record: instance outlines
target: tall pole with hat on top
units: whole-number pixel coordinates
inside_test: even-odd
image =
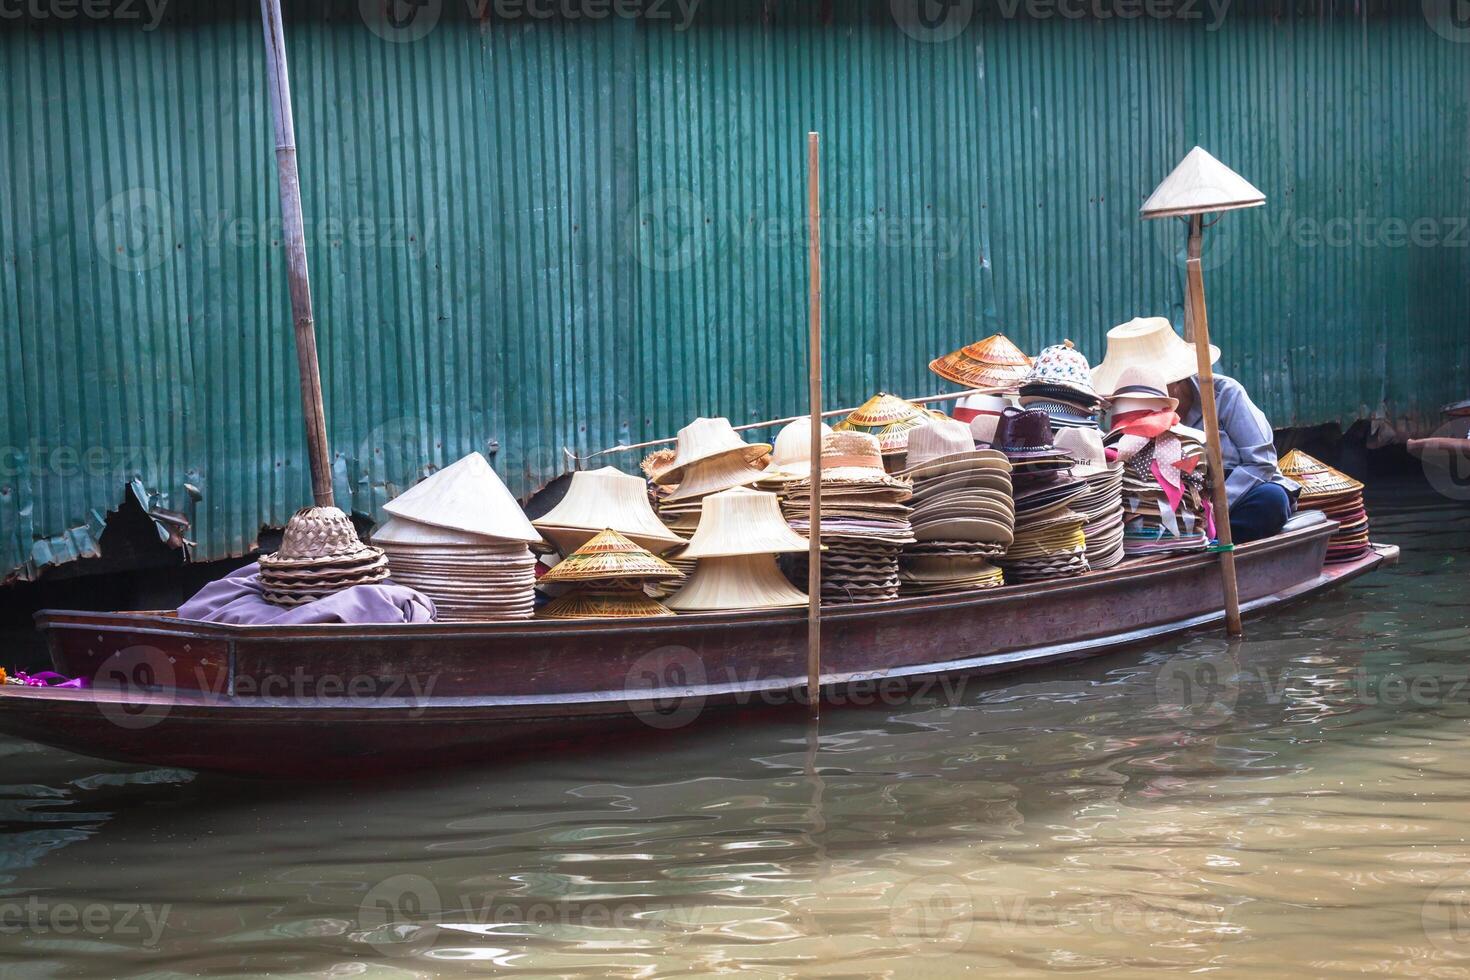
[[[1200,147],[1196,145],[1143,203],[1139,214],[1145,219],[1176,217],[1187,219],[1189,228],[1186,268],[1186,339],[1193,342],[1196,349],[1201,408],[1206,434],[1206,448],[1212,487],[1213,505],[1224,594],[1227,634],[1238,637],[1242,632],[1238,591],[1210,349],[1210,335],[1205,303],[1201,261],[1203,218],[1206,214],[1265,205],[1265,194]]]
[[[807,139],[807,156],[809,297],[808,316],[809,340],[809,384],[811,487],[809,507],[808,616],[808,674],[807,693],[811,718],[818,718],[820,711],[821,611],[821,532],[820,527],[822,414],[821,407],[821,324],[822,302],[820,226],[820,134],[809,131]]]

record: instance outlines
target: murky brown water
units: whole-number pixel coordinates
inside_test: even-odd
[[[6,975],[253,974],[380,977],[518,971],[526,974],[647,976],[738,970],[754,974],[887,975],[1202,972],[1230,975],[1470,975],[1470,507],[1417,493],[1376,496],[1376,537],[1404,545],[1403,566],[1250,625],[1244,643],[1204,635],[1014,680],[965,685],[952,700],[829,714],[814,750],[801,723],[737,724],[504,769],[439,775],[378,787],[242,785],[170,771],[132,771],[13,741],[0,742],[0,962]]]

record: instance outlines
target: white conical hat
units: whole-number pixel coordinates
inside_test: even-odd
[[[642,479],[610,467],[573,473],[566,495],[552,510],[531,523],[568,555],[605,529],[616,530],[641,546],[657,553],[683,543],[683,539],[668,529],[656,516],[649,501],[647,483]]]
[[[689,581],[665,603],[677,612],[690,612],[806,606],[809,597],[791,585],[781,573],[773,555],[744,555],[701,559]]]
[[[517,502],[483,456],[475,452],[424,479],[385,505],[384,510],[391,515],[420,523],[508,540],[539,543],[540,535],[527,519]]]
[[[396,517],[391,517],[373,532],[371,539],[373,544],[379,546],[479,546],[503,544],[503,539],[427,524]]]
[[[1155,218],[1215,212],[1265,205],[1265,194],[1202,148],[1196,145],[1154,191],[1139,210],[1143,218]]]
[[[782,516],[777,496],[772,493],[738,487],[710,495],[704,499],[698,527],[682,557],[687,559],[744,555],[804,552],[810,549],[808,539],[794,532]]]

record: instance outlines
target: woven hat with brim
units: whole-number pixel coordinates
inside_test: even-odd
[[[738,455],[746,464],[753,464],[772,451],[771,444],[746,444],[727,419],[722,417],[710,418],[699,417],[678,431],[676,454],[669,466],[652,477],[656,483],[666,485],[682,482],[687,468],[696,463],[727,455]]]
[[[517,502],[484,457],[478,453],[473,453],[432,474],[383,506],[388,514],[415,522],[507,540],[534,543],[542,541],[540,535],[525,516]]]
[[[777,494],[743,488],[734,488],[705,497],[698,527],[681,557],[687,559],[800,552],[809,550],[809,541],[794,532],[782,516]]]
[[[540,578],[542,582],[592,582],[614,580],[655,580],[665,578],[683,578],[683,573],[613,529],[604,529]]]
[[[929,362],[929,369],[942,378],[967,388],[1011,390],[1019,385],[1031,366],[1031,359],[1003,334],[996,334]]]
[[[935,418],[947,418],[942,413],[934,412],[890,394],[879,392],[834,427],[834,432],[857,432],[869,434],[877,439],[882,453],[886,455],[906,451],[909,432]]]
[[[1102,434],[1096,429],[1068,428],[1058,432],[1055,437],[1055,448],[1070,455],[1078,464],[1073,470],[1075,476],[1085,478],[1103,473],[1113,472],[1115,464],[1110,464],[1106,456]]]
[[[362,543],[349,517],[336,507],[310,507],[297,510],[284,529],[280,549],[259,559],[262,571],[316,569],[338,566],[364,565],[374,563],[384,556],[381,549]]]
[[[1178,408],[1178,400],[1168,395],[1168,383],[1159,369],[1151,364],[1130,364],[1123,369],[1116,380],[1111,407],[1112,415],[1117,416],[1140,410],[1159,411],[1173,411]]]
[[[976,448],[969,425],[951,420],[935,420],[911,432],[907,458],[908,467],[899,474],[915,479],[928,479],[974,469],[989,468],[1010,471],[1010,465],[1003,454],[993,450]]]
[[[391,517],[371,533],[372,544],[387,550],[413,548],[432,548],[436,550],[499,548],[518,547],[520,543],[427,524],[423,524],[403,518]]]
[[[599,592],[586,588],[574,590],[550,602],[536,613],[536,619],[569,620],[614,618],[621,619],[674,616],[674,611],[655,599],[638,592]]]
[[[991,519],[967,517],[945,519],[913,527],[913,536],[919,543],[937,541],[969,541],[1007,545],[1013,541],[1014,529],[1007,523]]]
[[[803,606],[809,601],[807,595],[794,588],[781,572],[772,554],[701,558],[693,574],[679,591],[667,600],[668,607],[680,613],[706,612]]]
[[[777,435],[768,464],[765,469],[761,479],[797,479],[808,476],[810,471],[811,433],[811,420],[809,415],[796,419],[784,426]],[[823,438],[831,434],[832,428],[822,422],[820,428]]]
[[[878,440],[875,436],[860,432],[835,431],[823,439],[820,480],[824,493],[831,487],[854,487],[886,488],[897,492],[900,497],[911,490],[911,482],[885,472]],[[791,482],[787,487],[787,495],[810,495],[811,481],[809,477]]]
[[[1113,328],[1107,334],[1107,352],[1103,361],[1092,370],[1092,382],[1098,393],[1105,396],[1112,395],[1124,370],[1131,366],[1141,365],[1155,367],[1166,385],[1194,376],[1198,369],[1195,347],[1177,334],[1168,320],[1162,317],[1134,318]],[[1210,353],[1211,364],[1217,362],[1220,356],[1219,348],[1211,344]]]
[[[1302,485],[1301,498],[1308,499],[1362,491],[1364,487],[1362,483],[1299,450],[1293,450],[1280,460],[1279,467],[1283,475]]]
[[[764,472],[750,463],[743,454],[737,451],[716,456],[690,464],[684,471],[678,486],[667,496],[666,503],[673,504],[695,500],[732,487],[748,486],[762,479]]]
[[[611,467],[573,473],[566,493],[560,502],[547,513],[532,521],[533,525],[565,554],[576,550],[606,528],[618,531],[639,545],[657,553],[682,544],[683,540],[667,529],[652,510],[644,480]]]
[[[674,449],[665,447],[653,451],[646,455],[640,462],[640,468],[647,478],[656,482],[659,475],[671,466],[676,455]]]

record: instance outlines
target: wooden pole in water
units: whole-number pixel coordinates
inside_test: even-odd
[[[1190,214],[1187,260],[1187,307],[1196,351],[1202,414],[1207,436],[1206,447],[1213,494],[1213,509],[1216,526],[1225,605],[1227,635],[1238,636],[1243,633],[1224,472],[1210,350],[1210,339],[1204,295],[1201,262],[1202,219],[1200,213]]]
[[[292,312],[307,451],[315,505],[325,507],[335,506],[306,253],[288,68],[279,0],[261,0],[266,60],[266,72],[274,129],[289,292]]]
[[[821,368],[822,364],[821,331],[820,170],[820,135],[810,131],[807,138],[808,196],[809,322],[809,383],[811,490],[809,501],[808,644],[807,690],[810,714],[815,720],[820,714],[821,618],[821,577],[820,524],[822,416]]]

